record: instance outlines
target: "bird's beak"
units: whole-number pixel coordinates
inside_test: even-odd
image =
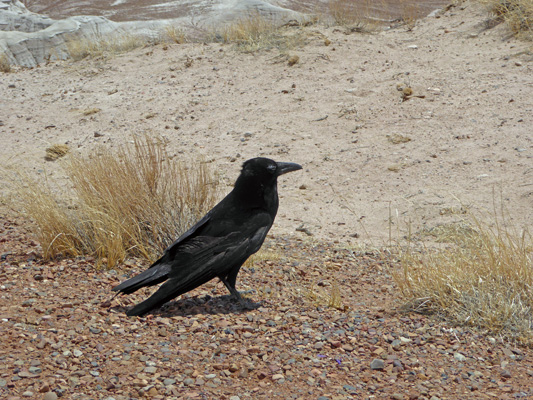
[[[298,164],[294,163],[284,162],[277,162],[278,170],[278,176],[282,175],[286,173],[302,169],[302,166]]]

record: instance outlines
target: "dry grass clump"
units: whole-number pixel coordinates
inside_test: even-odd
[[[149,42],[146,38],[136,35],[124,33],[122,34],[114,34],[106,35],[96,34],[92,37],[76,38],[66,42],[67,49],[70,56],[73,60],[78,61],[88,57],[93,58],[105,56],[111,56],[127,52],[137,48],[146,46]]]
[[[170,24],[166,26],[165,27],[163,34],[163,40],[165,41],[169,41],[178,44],[182,44],[187,42],[187,37],[185,33],[182,29],[176,27],[176,26]]]
[[[88,156],[73,155],[64,160],[64,170],[71,183],[71,187],[66,188],[52,182],[35,182],[26,180],[26,185],[17,190],[17,201],[35,224],[35,234],[42,247],[44,257],[91,255],[111,267],[120,262],[127,256],[140,256],[151,260],[201,217],[215,202],[217,182],[205,163],[172,161],[162,139],[154,139],[147,136],[141,139],[136,138],[132,146],[125,147],[116,152],[103,147]]]
[[[304,290],[304,296],[318,306],[324,306],[342,311],[347,311],[349,307],[345,305],[342,299],[340,287],[336,281],[333,281],[333,283],[321,284],[312,285],[308,288]]]
[[[8,73],[12,71],[11,65],[8,58],[6,54],[2,54],[1,56],[0,54],[0,72]]]
[[[522,36],[530,40],[533,40],[533,0],[478,0],[500,19],[506,22],[514,34]]]
[[[290,27],[286,27],[280,26],[279,22],[265,17],[259,13],[251,13],[246,16],[226,25],[221,30],[214,33],[214,38],[225,43],[234,43],[240,51],[251,52],[276,48],[283,51],[288,50],[303,45],[305,41],[305,36],[301,30],[290,29]]]
[[[64,144],[54,144],[46,149],[46,153],[45,158],[48,161],[54,161],[60,158],[65,156],[69,151],[70,150],[68,145]]]
[[[265,249],[260,249],[259,251],[249,257],[244,264],[244,267],[252,268],[258,266],[263,263],[271,264],[275,262],[279,262],[281,258],[281,254],[279,252]]]
[[[361,2],[355,2],[351,0],[330,0],[328,3],[328,13],[332,20],[334,25],[342,26],[354,31],[366,32],[374,29],[377,21],[370,19],[371,11],[371,2],[367,2],[364,4]]]
[[[87,116],[95,114],[101,111],[101,109],[100,108],[96,108],[92,107],[94,108],[89,108],[82,111],[82,114],[85,116]]]
[[[533,285],[532,238],[528,232],[516,234],[498,223],[495,228],[490,228],[474,220],[470,227],[461,226],[456,229],[446,229],[435,233],[441,243],[445,239],[449,246],[444,249],[418,252],[410,249],[401,253],[402,271],[396,275],[395,279],[409,308],[413,310],[441,314],[454,323],[476,326],[501,335],[516,338],[524,342],[533,343]]]

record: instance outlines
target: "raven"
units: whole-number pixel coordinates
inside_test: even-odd
[[[162,256],[143,272],[114,287],[112,290],[124,294],[130,294],[145,286],[152,286],[166,281],[152,296],[130,309],[126,314],[130,316],[141,316],[171,300],[217,277],[222,281],[234,298],[241,298],[235,287],[237,275],[242,265],[248,257],[258,251],[272,225],[278,209],[277,178],[283,174],[303,168],[298,163],[276,162],[267,158],[258,157],[245,161],[232,191],[192,227],[167,248]]]

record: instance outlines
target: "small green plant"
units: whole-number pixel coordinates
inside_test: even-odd
[[[533,256],[532,238],[528,232],[515,233],[497,220],[493,229],[472,218],[468,226],[461,224],[454,227],[433,231],[437,243],[447,242],[446,248],[420,250],[410,247],[400,252],[401,270],[394,277],[409,310],[441,314],[452,323],[475,326],[508,337],[514,337],[528,343],[533,343]]]
[[[44,257],[91,255],[111,267],[120,262],[127,256],[138,256],[152,260],[174,240],[212,207],[216,197],[217,180],[204,162],[180,162],[171,159],[163,139],[146,137],[135,138],[132,146],[127,146],[115,152],[103,147],[86,156],[71,153],[61,161],[71,184],[66,186],[53,182],[36,182],[27,178],[17,189],[13,208],[22,206],[24,212],[34,224],[36,236],[41,245]]]

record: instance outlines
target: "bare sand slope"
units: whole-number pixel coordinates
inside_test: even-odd
[[[304,170],[281,179],[280,213],[272,233],[306,236],[305,230],[316,238],[355,244],[371,240],[376,246],[388,240],[389,228],[406,230],[408,220],[414,231],[463,218],[461,207],[492,211],[494,200],[501,200],[517,226],[531,226],[533,194],[533,81],[531,44],[511,39],[503,26],[487,29],[487,14],[480,7],[469,2],[418,22],[411,32],[404,27],[377,34],[346,33],[340,28],[306,27],[307,43],[282,55],[277,49],[248,55],[222,44],[196,44],[160,46],[142,49],[116,58],[73,63],[63,62],[0,76],[1,163],[5,165],[20,165],[42,176],[61,177],[57,164],[43,161],[47,145],[67,142],[75,151],[87,152],[99,144],[118,147],[136,134],[151,132],[167,136],[177,157],[206,157],[221,173],[228,185],[234,181],[243,160],[260,155],[303,164]],[[299,55],[299,63],[289,67],[286,55]],[[400,88],[412,87],[412,95],[403,100]],[[89,116],[82,111],[93,108],[101,110]]]

